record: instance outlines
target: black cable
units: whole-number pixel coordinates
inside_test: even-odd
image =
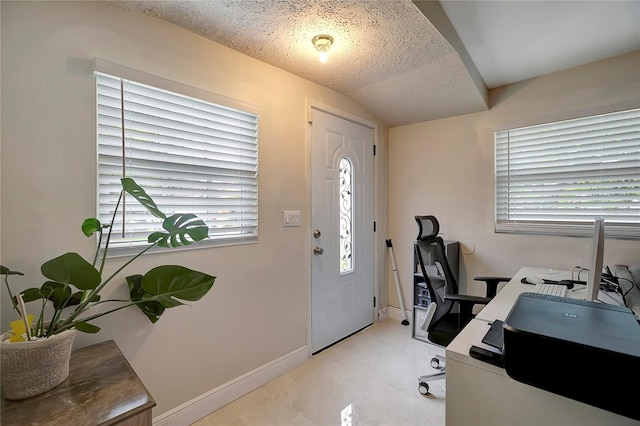
[[[628,304],[626,297],[634,288],[636,284],[632,281],[628,279],[618,277],[619,282],[621,280],[631,283],[631,287],[623,293],[621,292],[623,299],[625,302],[625,306],[629,307]]]
[[[580,281],[580,276],[581,272],[586,271],[588,272],[589,270],[586,268],[584,268],[579,266],[575,266],[572,271],[572,276],[573,278],[573,273],[577,270],[578,270],[577,275],[577,280]]]

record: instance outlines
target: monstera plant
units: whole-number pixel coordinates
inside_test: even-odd
[[[77,253],[69,252],[41,264],[41,271],[46,280],[40,287],[28,288],[18,293],[12,292],[8,277],[24,275],[5,266],[0,266],[4,281],[14,308],[20,314],[20,319],[12,322],[13,331],[8,333],[11,341],[35,340],[50,337],[71,329],[94,334],[101,329],[91,322],[100,317],[131,306],[137,306],[152,323],[156,322],[166,309],[182,305],[187,301],[198,301],[212,288],[216,277],[176,265],[164,265],[155,267],[143,275],[131,275],[126,277],[130,296],[126,299],[102,299],[100,292],[108,285],[112,284],[116,276],[147,251],[156,246],[169,248],[189,245],[208,237],[208,226],[194,214],[175,214],[168,216],[163,213],[148,194],[132,178],[121,179],[123,187],[110,223],[105,225],[95,218],[86,219],[82,225],[82,231],[88,237],[97,233],[99,241],[91,263]],[[109,275],[103,275],[114,221],[125,192],[131,195],[154,216],[162,220],[163,231],[153,232],[148,237],[148,244]],[[105,243],[101,251],[103,238]]]

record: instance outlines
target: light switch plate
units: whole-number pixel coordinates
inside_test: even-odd
[[[284,211],[283,214],[283,226],[286,227],[299,227],[300,225],[300,211]]]

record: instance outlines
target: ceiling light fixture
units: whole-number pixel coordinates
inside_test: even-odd
[[[312,42],[315,48],[320,54],[320,60],[322,63],[326,63],[328,56],[328,52],[334,41],[333,37],[329,35],[324,34],[320,34],[313,37]]]

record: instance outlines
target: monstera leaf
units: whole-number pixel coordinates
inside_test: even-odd
[[[41,271],[44,276],[55,282],[67,284],[70,284],[81,290],[90,290],[95,288],[101,283],[101,276],[94,266],[89,263],[76,253],[69,252],[42,264]]]
[[[109,227],[106,225],[103,226],[99,220],[95,218],[89,218],[84,220],[81,226],[81,229],[85,236],[90,237],[94,233],[99,231],[103,228]]]
[[[151,197],[131,178],[121,178],[123,189],[132,196],[152,214],[156,217],[163,219],[163,228],[168,232],[155,232],[149,235],[148,242],[163,247],[176,247],[189,245],[193,242],[200,241],[208,237],[208,228],[204,221],[198,219],[196,215],[192,214],[177,214],[167,217],[157,206]],[[94,227],[99,225],[94,224]]]
[[[48,281],[43,284],[41,292],[45,295],[45,297],[53,303],[55,309],[61,309],[66,306],[66,302],[71,298],[71,290],[69,286],[56,282]]]
[[[77,292],[72,294],[72,295],[67,304],[67,306],[79,305],[82,301],[85,296],[86,291],[79,291]],[[91,302],[96,302],[100,301],[101,296],[96,294],[91,300]]]
[[[23,276],[24,274],[18,271],[14,271],[4,266],[0,265],[0,275],[18,275]]]
[[[101,330],[101,328],[92,324],[82,321],[77,321],[74,323],[74,327],[79,331],[81,331],[87,333],[92,333],[90,334],[96,333]]]
[[[185,246],[195,242],[200,241],[208,237],[208,226],[196,216],[192,214],[175,214],[163,220],[163,228],[168,232],[155,232],[149,235],[148,240],[149,243],[157,243],[158,246],[165,247],[174,247]]]
[[[129,178],[122,178],[121,181],[124,190],[132,196],[142,205],[150,212],[156,217],[161,219],[165,219],[166,215],[161,212],[151,197],[145,192],[143,188],[138,185],[133,179]]]
[[[174,265],[163,265],[152,269],[143,276],[141,282],[142,289],[148,294],[143,295],[143,300],[150,301],[157,301],[165,308],[169,308],[182,305],[181,300],[192,301],[196,301],[203,297],[212,287],[216,277],[180,266]]]
[[[48,297],[40,290],[42,289],[34,288],[29,288],[24,290],[20,293],[20,294],[24,302],[26,303],[42,299],[46,299]]]
[[[143,297],[149,294],[142,289],[142,280],[143,276],[139,274],[126,277],[127,283],[129,288],[131,301],[136,302],[136,305],[149,319],[153,323],[157,322],[160,316],[161,316],[165,309],[159,302],[152,300],[143,300]]]

